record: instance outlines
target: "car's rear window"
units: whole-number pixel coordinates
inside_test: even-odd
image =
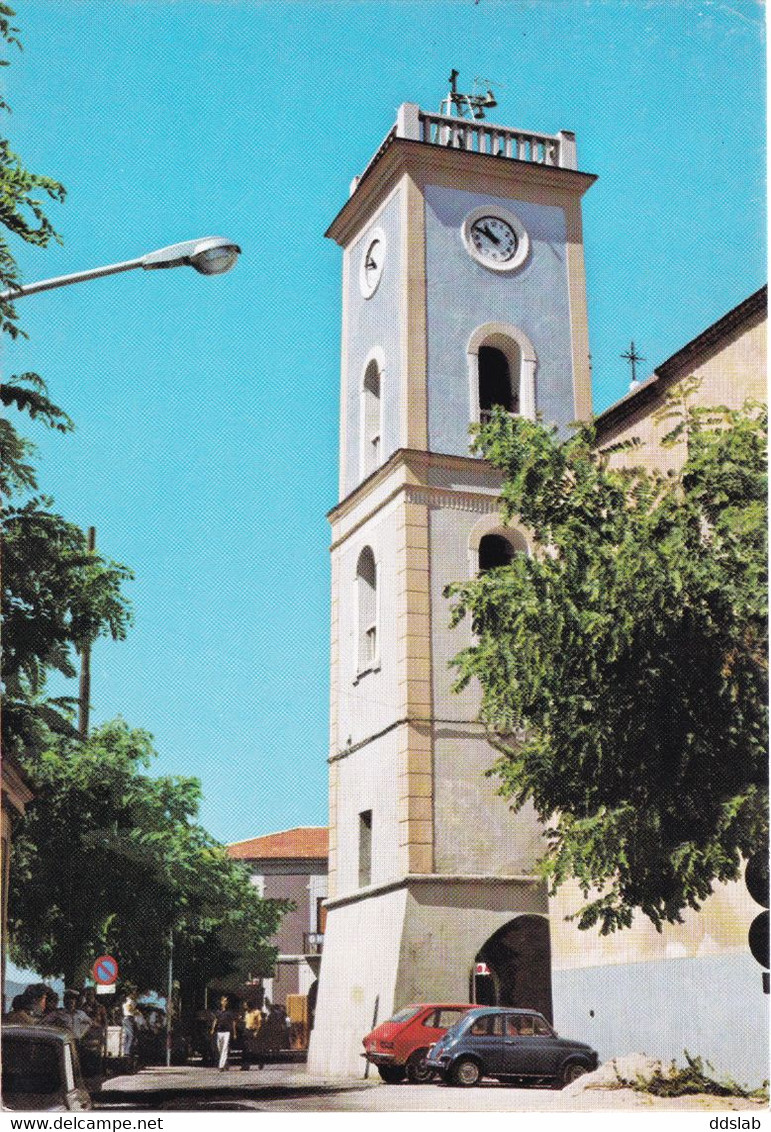
[[[62,1086],[57,1044],[51,1041],[45,1042],[31,1038],[11,1037],[5,1034],[2,1044],[2,1085],[4,1096],[23,1093],[46,1095],[56,1093]]]
[[[427,1028],[448,1029],[461,1019],[468,1010],[457,1008],[439,1008],[427,1016],[423,1023]]]
[[[388,1020],[389,1022],[396,1023],[406,1022],[412,1018],[420,1011],[421,1007],[420,1005],[411,1005],[401,1009]]]

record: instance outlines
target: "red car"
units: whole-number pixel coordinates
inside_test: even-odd
[[[425,1061],[429,1048],[443,1036],[449,1027],[459,1021],[468,1010],[473,1009],[472,1004],[412,1004],[401,1009],[391,1018],[380,1025],[362,1040],[366,1051],[362,1056],[376,1066],[383,1081],[390,1084],[398,1083],[406,1076],[411,1083],[422,1083],[431,1079],[433,1072],[427,1065]]]

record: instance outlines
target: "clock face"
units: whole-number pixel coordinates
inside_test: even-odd
[[[365,298],[369,298],[375,293],[381,278],[385,260],[386,246],[385,236],[381,229],[376,229],[366,238],[363,255],[360,263],[359,280],[361,293]]]
[[[518,237],[512,225],[502,218],[491,214],[482,216],[475,220],[470,227],[470,238],[480,257],[497,264],[507,263],[513,259],[516,254],[519,242]]]
[[[461,229],[461,236],[468,252],[475,260],[487,268],[497,272],[510,272],[519,269],[525,262],[529,253],[529,240],[527,232],[518,217],[507,209],[492,204],[474,209],[465,217]]]

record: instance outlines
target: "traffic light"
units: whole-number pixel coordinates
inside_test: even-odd
[[[766,910],[762,912],[755,918],[750,926],[748,937],[750,950],[754,958],[763,968],[763,993],[769,993],[769,967],[771,966],[769,952],[769,867],[768,852],[762,851],[754,854],[748,861],[745,873],[745,882],[752,899]]]

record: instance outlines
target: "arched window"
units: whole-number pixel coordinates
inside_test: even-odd
[[[376,359],[371,359],[365,370],[361,393],[361,474],[363,480],[380,466],[381,459],[381,370]]]
[[[373,667],[376,663],[378,654],[377,625],[377,570],[373,552],[370,547],[364,547],[359,556],[357,566],[358,632],[358,671],[362,672]]]
[[[479,544],[479,573],[482,574],[496,568],[509,565],[515,553],[515,549],[510,541],[501,534],[491,533],[482,537]]]
[[[526,335],[517,327],[506,323],[489,322],[480,326],[471,335],[468,345],[468,362],[471,423],[486,422],[495,406],[501,406],[506,412],[534,420],[536,416],[536,377],[537,361],[532,344]]]
[[[509,413],[518,414],[520,402],[519,382],[521,365],[519,348],[512,342],[510,350],[512,365],[505,352],[495,346],[485,345],[480,347],[478,354],[478,384],[480,421],[484,422],[489,418],[493,407],[499,406]]]

